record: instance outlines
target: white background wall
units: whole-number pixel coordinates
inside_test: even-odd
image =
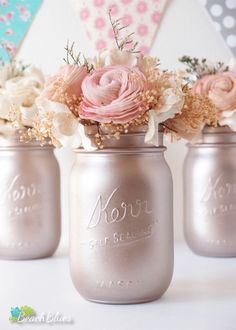
[[[213,60],[222,60],[227,61],[231,56],[229,51],[220,35],[216,32],[199,0],[170,0],[170,2],[163,19],[152,50],[151,54],[159,57],[164,67],[172,68],[181,66],[178,62],[178,57],[184,54],[200,57],[207,57]],[[43,69],[46,74],[53,73],[62,62],[64,55],[64,47],[68,39],[77,41],[82,52],[88,56],[92,56],[92,49],[88,39],[87,40],[80,21],[74,10],[71,0],[44,0],[43,4],[31,27],[29,32],[23,43],[20,51],[18,57],[27,62],[31,62]],[[174,180],[174,210],[175,232],[176,240],[181,240],[183,236],[182,233],[182,169],[183,161],[186,151],[185,142],[182,141],[174,144],[167,143],[168,149],[166,153],[166,157],[172,171]],[[62,245],[67,244],[68,240],[68,176],[73,160],[73,156],[71,150],[57,150],[56,153],[60,163],[62,179],[62,200],[63,228]]]

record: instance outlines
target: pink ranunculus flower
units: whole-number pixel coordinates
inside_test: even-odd
[[[141,94],[147,90],[147,81],[145,75],[136,67],[132,67],[121,65],[116,66],[107,66],[96,70],[84,79],[82,85],[83,99],[81,103],[80,116],[82,118],[97,121],[103,123],[107,123],[112,122],[116,124],[124,124],[138,117],[143,112]]]
[[[208,96],[218,109],[220,115],[223,111],[227,111],[236,109],[236,72],[225,72],[216,74],[203,76],[202,78],[196,81],[192,89],[193,92],[196,93]]]
[[[60,102],[61,98],[61,94],[62,92],[72,96],[80,97],[82,91],[81,88],[82,82],[88,73],[84,66],[72,65],[63,65],[59,70],[56,75],[49,78],[42,96],[52,101]]]

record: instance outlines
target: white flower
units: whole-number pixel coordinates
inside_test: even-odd
[[[70,111],[66,105],[43,98],[39,97],[36,101],[36,103],[38,110],[39,118],[36,120],[40,120],[40,119],[44,120],[46,114],[49,113],[51,114],[53,127],[52,128],[53,134],[55,138],[63,144],[61,141],[65,138],[67,137],[71,137],[75,132],[77,128],[78,124],[78,122],[76,118]]]
[[[170,118],[174,118],[175,114],[181,112],[182,109],[184,104],[184,94],[181,89],[169,88],[163,92],[162,98],[163,104],[158,110],[157,108],[157,112],[159,116],[160,122],[163,122]]]
[[[34,104],[30,107],[25,107],[21,106],[20,105],[19,110],[21,114],[21,118],[22,124],[24,126],[32,127],[34,122],[36,119],[38,114],[38,110],[36,105]]]
[[[30,68],[25,70],[24,75],[22,76],[12,78],[6,81],[4,91],[5,89],[5,94],[9,99],[12,104],[21,106],[33,106],[35,99],[41,91],[43,87],[44,81],[41,72],[35,68]]]
[[[160,123],[159,117],[155,110],[150,110],[149,113],[148,129],[146,134],[145,135],[145,143],[157,146],[159,145],[159,132],[158,127]]]
[[[187,70],[183,69],[178,69],[174,71],[174,72],[178,78],[182,80],[183,84],[186,84],[187,81],[190,87],[191,86],[195,83],[197,79],[196,74],[191,73],[193,72],[188,72]]]
[[[236,58],[231,58],[228,64],[229,71],[235,71],[236,73]]]
[[[138,60],[136,55],[129,51],[116,49],[114,48],[115,49],[101,51],[101,53],[92,60],[90,60],[91,64],[93,64],[96,69],[99,68],[106,66],[119,65],[136,66]]]
[[[0,86],[0,118],[5,119],[11,121],[10,115],[12,110],[19,111],[22,116],[22,124],[26,126],[32,126],[34,120],[37,113],[37,109],[35,105],[35,100],[41,92],[43,88],[44,84],[44,77],[41,71],[34,67],[29,67],[20,73],[21,75],[14,77],[9,77],[12,72],[13,68],[9,65],[5,64],[0,71],[0,82],[2,89]]]
[[[158,104],[157,108],[149,111],[149,115],[148,130],[145,136],[145,141],[146,143],[158,146],[158,128],[159,124],[164,122],[168,119],[173,118],[176,114],[181,112],[184,104],[184,94],[181,87],[180,88],[178,80],[176,82],[170,81],[171,85],[173,85],[174,87],[167,88],[163,93],[160,99],[160,103]],[[177,85],[174,86],[174,82]]]
[[[42,89],[45,83],[45,78],[42,71],[38,68],[33,66],[30,66],[24,70],[24,76],[26,77],[30,77],[33,85],[34,82],[34,85],[40,89]]]
[[[79,123],[77,118],[73,114],[66,105],[46,99],[42,98],[38,98],[36,102],[37,106],[39,110],[39,119],[40,117],[44,118],[45,113],[52,113],[52,132],[58,146],[73,145],[71,146],[78,147],[83,146],[84,149],[88,151],[93,151],[98,148],[93,144],[92,140],[88,137],[85,131],[85,127]]]
[[[229,111],[225,111],[221,112],[220,118],[219,119],[219,123],[221,126],[225,126],[225,125],[230,127],[233,131],[236,131],[236,109]]]
[[[78,129],[74,138],[74,140],[72,144],[73,147],[78,147],[82,146],[85,150],[89,151],[93,151],[97,150],[97,146],[92,142],[91,138],[87,135],[86,128],[85,126],[79,123],[78,125]]]
[[[17,77],[11,79],[6,82],[5,89],[5,94],[8,98],[11,104],[15,105],[16,106],[20,106],[24,104],[31,106],[34,102],[35,97],[39,94],[34,91],[34,86],[32,86],[29,80],[24,77]]]

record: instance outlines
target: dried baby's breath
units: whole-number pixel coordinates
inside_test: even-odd
[[[25,130],[20,130],[20,140],[23,142],[29,142],[33,140],[39,141],[42,146],[46,145],[47,144],[51,145],[50,144],[54,145],[58,147],[60,146],[57,140],[55,139],[52,131],[53,127],[53,113],[49,112],[45,113],[45,114],[43,118],[39,118],[35,120],[33,128],[29,128]]]
[[[64,79],[61,78],[59,79],[53,83],[51,88],[52,90],[56,90],[56,96],[53,97],[53,100],[59,103],[64,104],[65,104],[74,115],[75,117],[79,117],[79,107],[82,100],[82,97],[79,97],[73,94],[70,94],[66,91],[68,90],[70,86],[68,84]]]
[[[126,134],[130,132],[135,130],[135,128],[145,125],[147,125],[149,117],[147,112],[140,114],[137,118],[127,123],[123,124],[115,124],[111,122],[109,123],[100,123],[96,122],[97,128],[97,132],[94,136],[94,142],[99,149],[103,149],[104,148],[105,140],[109,140],[113,138],[114,138],[119,141],[121,133],[122,134]],[[96,123],[92,121],[88,121],[85,123],[82,119],[81,123],[82,123],[86,126],[91,126],[95,124]]]
[[[216,108],[209,98],[205,96],[197,94],[192,94],[190,90],[186,86],[185,91],[185,103],[182,111],[173,118],[166,121],[163,123],[165,133],[170,133],[173,138],[186,138],[193,137],[200,132],[203,126],[207,125],[215,127],[217,126],[217,112]]]

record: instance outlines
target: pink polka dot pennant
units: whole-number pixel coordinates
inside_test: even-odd
[[[88,37],[95,50],[101,50],[112,45],[114,37],[109,20],[108,13],[110,9],[113,19],[121,19],[122,24],[127,27],[125,32],[128,34],[135,31],[134,40],[138,42],[138,50],[145,54],[149,53],[159,26],[162,15],[168,0],[85,0],[73,0],[80,19],[83,23]]]

